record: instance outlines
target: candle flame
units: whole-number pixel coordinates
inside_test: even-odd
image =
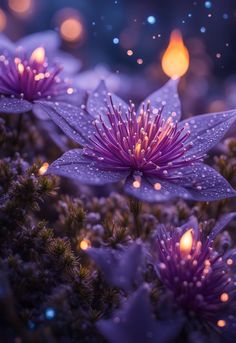
[[[37,62],[39,64],[43,64],[45,60],[45,49],[43,47],[39,47],[35,49],[32,53],[30,59],[31,62]]]
[[[180,240],[180,250],[181,254],[186,255],[188,255],[191,251],[193,243],[193,238],[192,229],[187,230],[182,236]]]
[[[179,30],[174,30],[171,34],[169,44],[162,58],[162,68],[165,73],[172,78],[175,79],[182,76],[183,75],[187,72],[189,65],[189,54],[187,49],[184,44],[181,33]]]

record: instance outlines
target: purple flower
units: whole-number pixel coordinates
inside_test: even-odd
[[[125,301],[121,309],[117,310],[112,319],[106,320],[101,320],[96,324],[99,330],[107,339],[110,343],[133,343],[131,342],[140,343],[157,343],[155,342],[163,343],[172,342],[180,332],[184,322],[184,318],[180,316],[176,318],[170,318],[163,320],[156,320],[153,314],[149,298],[148,289],[146,285],[143,285]]]
[[[170,293],[178,307],[185,311],[186,314],[193,318],[197,319],[206,327],[212,328],[217,331],[224,333],[235,332],[236,322],[236,279],[232,267],[235,262],[236,252],[234,249],[224,253],[219,253],[214,249],[213,244],[217,235],[232,218],[236,216],[236,213],[232,213],[223,217],[215,226],[209,236],[204,239],[197,222],[195,218],[191,218],[190,221],[178,229],[169,230],[162,226],[158,234],[158,258],[157,271],[160,279],[165,287]]]
[[[58,53],[59,40],[58,35],[54,32],[49,31],[42,33],[36,33],[22,39],[15,43],[13,43],[4,36],[0,34],[0,113],[24,113],[32,110],[36,115],[42,119],[48,119],[48,115],[42,108],[41,103],[47,102],[51,103],[60,102],[71,104],[81,104],[81,96],[85,95],[73,87],[73,81],[68,79],[68,74],[76,70],[79,65],[72,57],[69,57],[65,54]],[[63,62],[63,69],[60,63]]]
[[[60,116],[57,121],[62,130],[76,141],[82,145],[83,149],[70,150],[52,164],[47,172],[77,179],[81,182],[89,184],[98,185],[115,182],[126,179],[124,187],[126,192],[144,201],[162,201],[179,196],[187,199],[204,200],[208,201],[236,196],[236,192],[231,187],[226,180],[213,169],[201,162],[205,153],[217,143],[236,119],[236,110],[226,112],[201,115],[179,122],[180,116],[180,103],[177,92],[177,80],[171,80],[159,90],[155,92],[136,110],[133,104],[128,105],[116,96],[109,94],[103,81],[99,86],[89,97],[87,103],[77,114],[73,111],[68,112],[59,106],[51,108],[45,105],[45,109],[53,119]],[[79,118],[77,124],[73,121],[74,117]]]

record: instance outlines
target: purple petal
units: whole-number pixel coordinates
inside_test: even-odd
[[[6,51],[13,53],[15,51],[15,47],[14,43],[9,40],[4,34],[0,33],[0,50],[3,54]]]
[[[22,99],[3,97],[4,98],[0,98],[0,113],[12,113],[10,114],[17,113],[23,113],[27,112],[31,110],[33,105],[29,102],[23,99]]]
[[[150,102],[153,116],[156,116],[157,110],[163,108],[162,115],[164,119],[170,118],[168,117],[172,115],[173,121],[179,121],[181,116],[181,106],[178,94],[177,88],[179,80],[179,79],[176,80],[170,79],[164,86],[153,93],[143,101],[146,106],[148,102]],[[142,103],[139,108],[139,113],[142,108]]]
[[[99,330],[107,339],[111,343],[157,343],[155,342],[162,343],[172,342],[179,333],[184,323],[184,319],[180,316],[166,320],[160,321],[155,320],[152,311],[148,291],[146,286],[142,286],[139,290],[132,294],[128,300],[124,304],[121,310],[116,311],[113,318],[108,320],[101,320],[96,324]]]
[[[193,166],[189,166],[181,168],[177,171],[183,173],[179,181],[178,179],[178,185],[186,188],[191,196],[192,199],[200,201],[213,201],[236,196],[236,192],[224,178],[214,169],[202,163],[197,163]]]
[[[139,188],[134,188],[133,183],[134,179],[130,176],[125,183],[125,191],[129,194],[133,196],[138,198],[143,201],[152,202],[166,201],[172,198],[182,197],[186,199],[190,198],[190,194],[184,188],[179,185],[163,180],[154,178],[148,178],[142,177],[141,184]],[[154,187],[155,184],[159,186],[160,190],[156,190]]]
[[[109,91],[108,91],[104,81],[101,81],[97,88],[90,95],[88,99],[87,108],[88,112],[93,116],[97,118],[101,116],[105,123],[109,123],[109,122],[106,115],[108,111],[107,106],[111,107],[111,104],[109,95]],[[125,113],[127,113],[128,109],[129,106],[122,100],[117,96],[113,94],[111,94],[113,103],[115,108],[117,109],[121,108],[122,116],[125,117]]]
[[[81,182],[86,184],[97,185],[104,185],[102,184],[117,182],[123,179],[127,176],[128,172],[111,171],[107,171],[101,170],[97,167],[96,163],[85,157],[82,149],[74,149],[67,152],[62,156],[51,164],[51,165],[48,169],[48,174],[54,174],[71,178],[76,179]]]
[[[69,54],[64,52],[58,52],[56,56],[54,56],[54,62],[58,64],[63,66],[62,74],[67,73],[67,75],[76,73],[80,70],[81,66],[81,63],[78,58],[76,58]]]
[[[37,123],[37,127],[41,128],[44,132],[44,134],[48,135],[53,142],[63,151],[67,150],[68,148],[68,140],[66,136],[61,132],[60,134],[59,129],[49,118],[46,121],[44,117],[43,120],[39,120]]]
[[[52,52],[59,48],[60,43],[60,39],[59,36],[56,32],[52,31],[43,31],[45,32],[34,33],[23,38],[16,42],[16,46],[19,47],[23,47],[26,51],[30,53],[37,48],[37,47],[42,46],[46,49],[47,54]]]
[[[90,256],[96,263],[101,270],[103,274],[106,281],[110,284],[121,288],[127,291],[132,289],[133,285],[138,283],[141,279],[141,272],[143,261],[143,254],[142,245],[138,242],[122,249],[98,248],[92,248],[87,251]]]
[[[221,232],[232,219],[236,217],[236,212],[231,212],[233,213],[229,213],[221,217],[217,222],[211,232],[209,236],[210,239],[214,240],[217,235]]]
[[[236,110],[231,110],[231,111],[200,115],[185,120],[180,123],[181,126],[185,126],[189,129],[191,133],[189,137],[189,141],[191,141],[193,146],[184,156],[189,156],[195,154],[200,154],[202,155],[214,146],[218,142],[222,139],[227,131],[236,119]]]
[[[50,102],[61,102],[73,105],[74,106],[79,107],[84,106],[84,105],[86,101],[87,95],[86,91],[79,88],[74,87],[74,85],[69,83],[68,88],[73,88],[73,90],[74,90],[72,94],[67,94],[66,92],[63,94],[59,95],[54,98],[55,97],[51,97]]]
[[[66,135],[78,143],[82,145],[86,144],[88,141],[88,137],[94,132],[94,127],[90,116],[84,112],[81,108],[77,107],[61,102],[38,101],[35,103],[41,106],[41,107],[49,116],[61,129]]]

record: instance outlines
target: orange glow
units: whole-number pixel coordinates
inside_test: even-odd
[[[23,14],[27,12],[31,9],[32,5],[32,0],[8,0],[8,4],[10,9],[15,12],[19,14]]]
[[[39,170],[39,175],[44,175],[46,173],[49,166],[50,165],[46,162],[44,163],[43,163]]]
[[[18,63],[17,66],[18,72],[21,74],[23,74],[24,70],[24,65],[22,63]]]
[[[7,19],[5,14],[1,8],[0,10],[0,32],[4,30],[6,26],[7,22]]]
[[[186,255],[188,255],[191,251],[193,243],[193,238],[192,229],[187,230],[182,236],[180,240],[180,250],[181,254]]]
[[[220,300],[223,302],[227,302],[229,299],[229,295],[226,293],[222,293],[220,297]]]
[[[161,190],[161,186],[162,187],[160,183],[155,183],[154,185],[154,189],[158,191]]]
[[[187,72],[189,65],[189,54],[187,49],[184,44],[181,33],[179,30],[174,30],[171,34],[169,44],[162,58],[162,68],[165,73],[172,78],[175,79],[182,76],[183,75]]]
[[[36,62],[40,64],[43,64],[45,61],[45,49],[43,47],[39,47],[35,49],[32,53],[30,59],[31,62]]]
[[[127,54],[128,56],[132,56],[133,55],[133,51],[129,49],[128,51],[127,49]]]
[[[80,243],[80,249],[85,250],[87,250],[91,245],[90,241],[87,239],[83,239]]]
[[[65,19],[61,24],[60,28],[60,32],[63,39],[70,42],[75,42],[80,40],[83,30],[82,24],[81,23],[78,18],[73,17]]]
[[[218,320],[217,322],[217,326],[221,328],[225,327],[226,323],[225,320]]]

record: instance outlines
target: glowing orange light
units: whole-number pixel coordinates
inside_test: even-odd
[[[134,188],[140,188],[141,184],[141,182],[137,180],[133,181],[133,184],[132,184]]]
[[[133,55],[133,51],[129,49],[128,51],[127,49],[127,54],[128,56],[132,56]]]
[[[22,63],[18,63],[17,66],[18,72],[21,74],[23,74],[24,70],[24,65]]]
[[[4,14],[3,10],[0,9],[0,32],[4,30],[6,26],[7,22],[7,19],[5,13]]]
[[[188,255],[191,251],[193,243],[193,238],[192,229],[187,230],[182,236],[180,240],[180,250],[181,254],[186,255]]]
[[[46,172],[49,166],[50,165],[46,162],[44,163],[43,163],[41,167],[39,169],[39,175],[44,175]]]
[[[221,328],[223,328],[226,324],[225,320],[218,320],[217,322],[217,326]]]
[[[80,249],[85,250],[87,250],[91,245],[90,241],[87,239],[83,239],[80,243]]]
[[[160,183],[155,183],[154,185],[154,189],[158,191],[161,190],[161,186],[162,187]]]
[[[65,19],[61,24],[60,29],[60,31],[61,35],[65,41],[74,42],[79,41],[79,40],[81,37],[83,30],[82,24],[81,23],[78,18],[73,18],[73,17]]]
[[[226,293],[222,293],[220,297],[220,300],[223,302],[227,302],[229,299],[229,295]]]
[[[179,30],[174,30],[171,34],[169,44],[162,58],[162,68],[165,73],[172,78],[176,79],[176,78],[180,77],[186,73],[188,69],[189,65],[189,54],[187,49],[184,44],[181,33]]]
[[[43,47],[39,47],[35,49],[32,53],[30,59],[31,62],[36,62],[40,64],[43,64],[45,61],[45,49]]]
[[[31,9],[32,5],[32,0],[8,0],[8,4],[10,9],[18,14],[23,14],[27,12]]]
[[[136,142],[135,148],[135,152],[136,156],[139,156],[141,149],[141,144],[139,141],[137,144]]]

